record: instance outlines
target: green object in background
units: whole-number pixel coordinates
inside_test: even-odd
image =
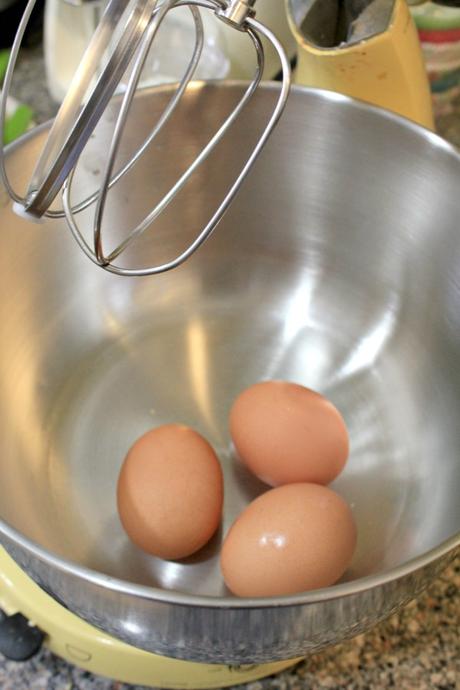
[[[3,80],[7,67],[9,56],[9,51],[7,50],[1,50],[0,53],[0,85],[3,81]]]
[[[3,134],[3,144],[9,144],[26,132],[32,122],[33,112],[29,106],[22,104],[18,104],[7,117]],[[3,81],[7,66],[9,57],[9,50],[0,50],[0,86]]]
[[[426,2],[411,8],[411,12],[416,25],[419,30],[431,31],[455,29],[460,28],[460,9],[452,7],[443,7],[431,2]]]
[[[18,106],[13,114],[6,119],[3,138],[4,144],[9,144],[27,131],[28,128],[32,121],[33,113],[31,108],[23,104]]]

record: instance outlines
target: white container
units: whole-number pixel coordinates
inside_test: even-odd
[[[97,2],[87,2],[74,6],[63,0],[47,0],[45,6],[44,49],[48,87],[52,98],[58,102],[62,100],[99,19],[102,5]],[[255,52],[249,38],[242,33],[228,27],[210,12],[203,9],[202,15],[206,25],[206,43],[203,57],[195,78],[250,78],[255,70]],[[177,80],[182,75],[185,63],[191,50],[193,29],[189,10],[179,7],[166,19],[153,54],[144,73],[143,84]],[[257,18],[273,30],[284,46],[290,58],[295,54],[296,45],[288,25],[284,0],[259,0],[257,7]],[[279,72],[280,66],[274,50],[264,42],[266,53],[264,78],[271,79]],[[187,46],[183,51],[169,51],[166,31],[170,31],[171,42]]]

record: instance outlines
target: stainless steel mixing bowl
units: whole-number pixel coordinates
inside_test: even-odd
[[[213,662],[261,662],[299,656],[369,628],[417,594],[448,563],[460,541],[460,156],[436,136],[396,117],[336,95],[295,89],[284,117],[247,184],[212,238],[189,262],[170,274],[144,279],[117,278],[98,269],[81,254],[63,224],[30,225],[13,215],[6,201],[1,207],[0,482],[1,540],[9,552],[44,589],[90,623],[138,647],[174,657]],[[226,419],[232,400],[243,387],[264,378],[291,379],[324,392],[343,411],[351,434],[351,456],[346,470],[334,485],[353,507],[359,530],[359,545],[351,567],[341,583],[328,589],[276,599],[239,600],[226,593],[218,568],[218,546],[233,517],[264,488],[234,463]],[[203,552],[179,564],[145,556],[127,541],[116,516],[115,483],[124,454],[134,439],[151,426],[176,420],[195,426],[215,445],[225,469],[226,495],[223,530]],[[177,175],[204,142],[188,138],[188,123],[198,119],[212,129],[241,92],[241,86],[196,85],[163,137],[131,176],[111,196],[111,221],[116,231],[132,224]],[[245,155],[274,99],[274,86],[266,86],[175,206],[168,211],[155,235],[146,236],[131,256],[137,262],[170,256],[199,228]],[[125,149],[145,135],[168,91],[145,91],[135,103]],[[26,184],[44,129],[11,146],[8,161],[15,182]],[[94,142],[79,179],[80,191],[92,191],[105,147],[107,122]]]

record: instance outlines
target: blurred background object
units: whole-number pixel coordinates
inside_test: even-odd
[[[3,134],[3,144],[9,144],[26,132],[33,122],[33,110],[27,105],[19,103],[13,98],[8,98],[7,105],[5,128]],[[6,70],[9,56],[9,50],[3,48],[0,52],[0,92]]]
[[[296,83],[333,90],[384,108],[408,118],[430,129],[434,129],[433,112],[429,85],[416,28],[411,18],[406,0],[286,0],[291,27],[298,44],[298,61],[294,76]]]
[[[424,2],[411,8],[414,19],[418,29],[432,93],[434,112],[437,125],[444,135],[460,147],[460,10],[459,3],[447,3],[453,6],[446,6],[433,2]]]
[[[0,48],[6,48],[11,46],[20,20],[26,5],[26,0],[0,0]],[[37,45],[42,39],[42,29],[45,0],[37,0],[26,34],[24,44],[26,46]]]
[[[99,0],[46,0],[44,27],[44,51],[48,88],[55,101],[62,100],[83,53],[96,27],[105,4]],[[202,59],[196,73],[196,79],[220,78],[247,79],[252,78],[256,65],[252,46],[242,34],[228,27],[211,12],[204,10],[202,16],[205,23],[205,45]],[[190,13],[186,7],[180,7],[169,13],[159,32],[155,45],[144,70],[141,82],[144,86],[178,80],[184,72],[194,46],[194,28]],[[296,44],[288,25],[284,0],[261,0],[257,7],[257,18],[271,28],[282,42],[290,58],[295,56]],[[265,58],[265,78],[273,78],[279,70],[279,61],[272,47],[264,40]]]

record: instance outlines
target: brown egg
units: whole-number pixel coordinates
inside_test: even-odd
[[[223,498],[223,479],[220,464],[211,446],[200,434],[184,425],[169,424],[151,430],[138,439],[128,452],[119,476],[117,490],[118,511],[123,527],[133,542],[146,552],[165,559],[180,559],[194,553],[207,543],[217,529],[221,518]]]
[[[242,392],[234,402],[230,415],[230,433],[239,456],[252,472],[268,484],[274,486],[295,482],[309,482],[328,484],[340,473],[345,464],[349,449],[348,434],[343,418],[333,404],[319,394],[301,385],[280,381],[267,381],[253,385]]]
[[[221,554],[221,567],[224,579],[229,589],[239,597],[254,597],[286,595],[329,586],[340,578],[350,563],[356,544],[356,529],[351,510],[343,499],[329,488],[320,485],[303,483],[287,485],[267,491],[251,503],[235,521],[225,539]]]

